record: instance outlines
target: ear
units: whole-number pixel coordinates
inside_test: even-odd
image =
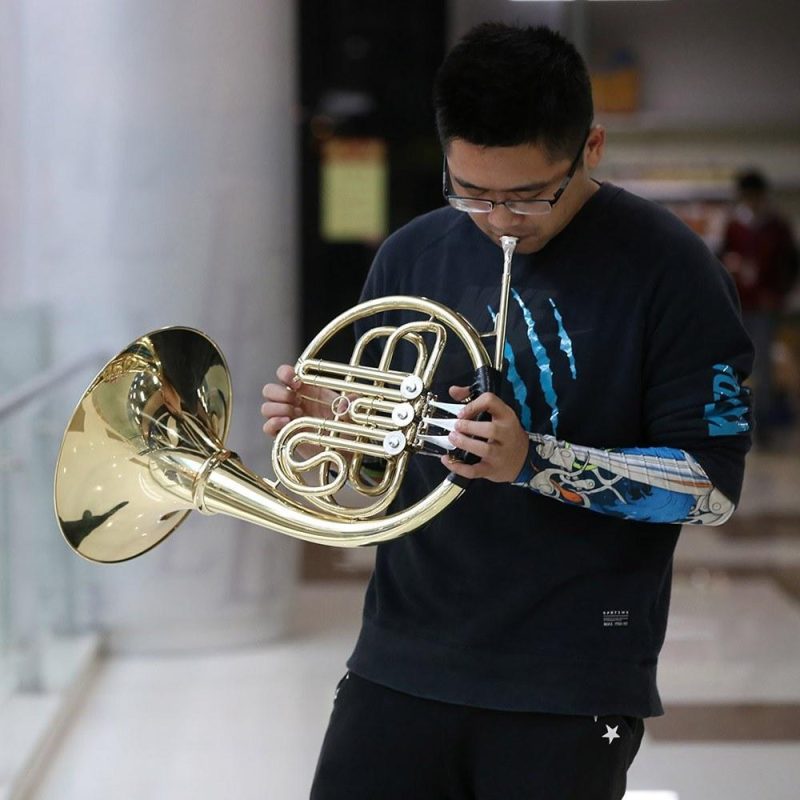
[[[589,170],[594,170],[600,164],[603,155],[606,138],[606,133],[604,128],[598,124],[592,127],[587,142],[584,157],[584,161],[585,167]]]

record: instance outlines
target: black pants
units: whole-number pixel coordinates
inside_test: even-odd
[[[310,800],[619,800],[625,794],[626,774],[640,744],[644,728],[642,720],[625,716],[589,717],[485,710],[422,699],[382,687],[350,673],[340,681],[312,787]]]

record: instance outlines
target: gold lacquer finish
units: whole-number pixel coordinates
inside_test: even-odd
[[[284,426],[274,443],[271,460],[277,480],[268,480],[252,472],[224,444],[230,423],[231,387],[227,365],[217,346],[200,331],[180,327],[166,328],[139,338],[106,365],[83,395],[67,427],[57,463],[55,483],[55,510],[64,538],[79,555],[96,562],[117,562],[137,557],[164,540],[192,510],[229,515],[304,540],[327,545],[358,546],[394,539],[423,525],[463,493],[466,482],[451,473],[427,496],[406,509],[386,514],[400,486],[409,459],[418,453],[437,455],[451,448],[443,435],[432,435],[432,429],[449,429],[436,414],[453,404],[440,403],[430,390],[448,336],[456,336],[477,374],[492,366],[478,332],[457,313],[434,301],[408,296],[390,296],[362,303],[337,317],[312,340],[295,365],[301,383],[326,390],[330,402],[317,417],[301,417]],[[338,333],[350,331],[356,322],[367,331],[356,343],[348,364],[326,358],[325,348]],[[505,267],[496,335],[504,340],[511,254],[517,241],[504,242]],[[399,310],[408,321],[396,327],[365,324],[370,317]],[[396,356],[401,347],[414,366],[411,372],[401,370]],[[496,347],[502,367],[503,341]]]
[[[194,506],[189,493],[164,491],[163,483],[191,484],[192,477],[181,471],[165,477],[158,453],[216,451],[227,434],[230,418],[231,386],[227,366],[217,347],[200,332],[182,327],[154,332],[135,341],[105,366],[83,395],[64,433],[55,479],[55,501],[58,520],[67,542],[81,555],[94,561],[111,562],[133,558],[158,544],[178,526]]]

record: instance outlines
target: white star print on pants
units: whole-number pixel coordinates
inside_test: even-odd
[[[607,732],[601,737],[607,740],[610,745],[615,739],[621,738],[617,731],[619,726],[612,727],[608,725],[605,725]]]

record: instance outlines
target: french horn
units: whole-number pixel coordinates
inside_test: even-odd
[[[419,454],[439,455],[453,449],[447,438],[459,405],[438,400],[429,390],[448,336],[454,335],[463,347],[474,370],[473,394],[493,390],[502,367],[512,258],[517,239],[502,236],[504,266],[494,332],[496,357],[492,363],[479,333],[464,317],[436,301],[410,296],[388,296],[364,302],[336,317],[309,343],[294,367],[301,384],[325,388],[334,399],[320,416],[295,418],[278,433],[272,448],[273,481],[255,474],[224,444],[230,424],[232,390],[229,370],[218,346],[201,331],[184,327],[161,328],[137,339],[107,363],[85,391],[66,428],[57,460],[54,489],[56,517],[66,542],[79,555],[93,562],[110,563],[133,559],[163,542],[194,509],[204,514],[226,514],[296,538],[325,545],[355,547],[394,539],[421,527],[460,496],[470,482],[450,472],[432,492],[405,509],[387,513],[403,479],[409,459]],[[337,333],[373,316],[400,309],[412,320],[395,327],[381,325],[370,328],[358,339],[348,364],[322,358],[326,346]],[[413,347],[415,366],[410,372],[393,368],[393,356],[400,347]],[[363,364],[366,349],[381,351],[376,365]]]

